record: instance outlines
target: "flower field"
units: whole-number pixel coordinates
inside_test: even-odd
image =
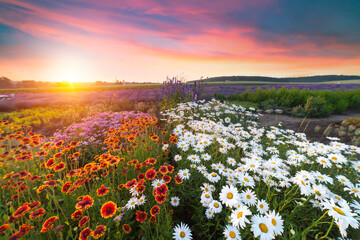
[[[140,112],[107,112],[99,113],[71,126],[49,138],[31,131],[29,127],[15,124],[7,120],[0,121],[0,192],[0,239],[217,239],[358,239],[359,233],[360,205],[359,160],[360,148],[333,140],[329,145],[308,141],[304,134],[276,127],[261,127],[257,124],[258,114],[242,107],[213,100],[182,103],[163,109],[159,118]]]

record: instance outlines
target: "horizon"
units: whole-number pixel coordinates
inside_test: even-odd
[[[319,75],[359,75],[360,57],[360,30],[358,25],[360,1],[352,1],[340,2],[335,0],[327,1],[280,1],[266,0],[226,2],[222,1],[146,1],[142,0],[121,2],[109,0],[99,2],[94,0],[36,1],[0,0],[0,75],[15,81],[30,79],[41,82],[68,82],[89,83],[98,81],[111,82],[120,81],[161,83],[168,77],[182,76],[188,81],[223,76],[299,77]]]

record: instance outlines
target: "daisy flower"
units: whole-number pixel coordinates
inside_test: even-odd
[[[183,180],[187,180],[189,179],[191,174],[189,173],[189,169],[182,169],[180,170],[179,170],[178,174]]]
[[[345,231],[350,224],[354,229],[356,229],[360,226],[359,225],[358,221],[354,218],[358,215],[357,214],[352,212],[347,202],[344,200],[338,203],[340,205],[338,205],[334,202],[334,199],[324,200],[322,204],[324,208],[329,210],[328,215],[333,217],[339,225],[341,225]]]
[[[223,233],[226,239],[229,240],[227,239],[241,240],[241,238],[239,230],[235,227],[231,225],[227,225],[225,228]]]
[[[270,240],[275,238],[273,232],[273,226],[271,222],[268,217],[261,216],[257,215],[254,215],[251,219],[252,224],[251,226],[251,230],[253,233],[255,237],[260,237],[260,240]]]
[[[222,210],[222,204],[218,201],[214,200],[210,203],[209,208],[215,213],[220,213]]]
[[[275,235],[280,235],[282,234],[284,230],[283,226],[283,222],[284,222],[279,214],[274,211],[271,211],[266,214],[266,215],[269,219],[271,223],[273,226],[273,230]]]
[[[178,240],[188,240],[192,239],[192,234],[190,229],[187,224],[185,224],[181,222],[181,223],[174,227],[173,238],[173,239]]]
[[[251,215],[252,215],[251,211],[246,207],[248,206],[243,205],[241,206],[234,210],[233,210],[230,217],[232,222],[233,226],[239,228],[239,225],[242,229],[246,227],[246,223],[249,223],[249,221],[246,216]]]
[[[223,187],[220,193],[220,199],[222,203],[229,207],[235,206],[238,202],[239,196],[239,194],[237,190],[234,186],[228,185]]]
[[[205,214],[208,219],[210,219],[214,217],[214,213],[211,208],[207,208],[205,211]]]
[[[264,214],[269,210],[269,207],[265,200],[258,200],[257,205],[257,209],[259,213]]]
[[[171,205],[175,207],[179,205],[180,201],[180,198],[176,196],[172,197],[171,196],[170,203]]]
[[[249,189],[245,190],[247,191],[242,191],[241,195],[242,203],[243,201],[246,205],[251,206],[255,205],[257,200],[257,198],[255,194],[255,192],[254,192]]]

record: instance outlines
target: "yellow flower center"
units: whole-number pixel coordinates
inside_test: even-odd
[[[321,179],[325,179],[321,176],[317,176]]]
[[[245,196],[248,198],[246,199],[251,199],[251,196],[249,195]]]
[[[267,233],[268,232],[268,228],[267,227],[264,223],[260,223],[259,226],[260,230],[265,233]]]
[[[248,178],[244,178],[245,181],[248,182],[249,182],[249,179]]]
[[[216,203],[213,205],[217,208],[220,206],[218,205],[220,204]]]
[[[237,217],[238,219],[242,217],[243,216],[243,212],[239,212],[237,215]]]
[[[360,169],[360,165],[359,164],[358,169]]]
[[[346,180],[342,179],[341,180],[342,182],[346,182]]]
[[[331,159],[336,161],[337,159],[337,157],[332,157]]]
[[[333,207],[334,210],[338,213],[345,216],[345,213],[340,209],[336,207]]]
[[[232,231],[230,231],[229,235],[231,238],[235,238],[236,236],[236,234]]]
[[[208,198],[211,196],[209,194],[205,194],[205,197]]]
[[[326,161],[322,160],[321,159],[321,163],[327,164],[326,163]]]
[[[211,175],[212,177],[216,177],[218,175],[216,173],[212,173]]]
[[[233,195],[230,191],[228,194],[227,192],[227,197],[228,199],[232,199],[233,197]]]
[[[256,166],[253,164],[251,164],[250,167],[254,168]]]
[[[341,198],[337,196],[334,197],[338,200],[341,200]]]
[[[188,175],[186,174],[188,173],[183,173],[184,176]]]
[[[355,189],[351,190],[356,193],[360,192],[359,191]]]
[[[183,232],[184,231],[180,232],[180,237],[183,238],[185,237],[185,233]]]
[[[259,204],[261,205],[258,207],[263,208],[264,207],[263,204]]]
[[[275,219],[271,219],[273,220],[271,221],[274,226],[278,225],[277,224],[276,220]]]

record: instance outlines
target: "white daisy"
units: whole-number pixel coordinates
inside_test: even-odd
[[[226,239],[229,240],[227,239],[241,240],[241,238],[240,233],[238,229],[231,225],[227,225],[224,230],[223,235],[224,233],[225,239]]]
[[[220,213],[222,210],[222,204],[218,201],[214,200],[210,203],[209,208],[215,213]]]
[[[183,180],[187,180],[189,179],[191,174],[189,173],[189,169],[180,169],[178,173]]]
[[[171,205],[175,207],[179,205],[180,201],[180,198],[176,196],[173,197],[172,196],[170,201]]]
[[[187,224],[185,224],[181,222],[181,223],[174,227],[173,238],[173,239],[178,240],[188,240],[192,239],[192,234],[190,229]]]
[[[257,200],[257,198],[255,192],[254,192],[249,189],[245,190],[247,191],[242,191],[241,195],[241,199],[246,205],[251,206],[255,205]]]
[[[264,214],[269,210],[269,207],[265,200],[258,200],[257,205],[257,209],[259,213]]]
[[[260,240],[270,240],[275,238],[273,230],[273,226],[271,222],[268,217],[261,216],[257,215],[254,215],[251,219],[252,224],[251,226],[251,230],[253,233],[255,237],[260,237]]]
[[[234,226],[238,228],[241,227],[242,229],[246,227],[246,223],[249,223],[249,221],[246,216],[250,215],[252,214],[250,210],[244,205],[240,205],[239,207],[232,211],[231,216],[231,221],[233,225]]]
[[[283,222],[284,222],[279,214],[274,211],[271,211],[266,214],[266,215],[269,219],[271,223],[273,226],[273,230],[275,235],[280,235],[282,234],[284,230],[283,226]]]
[[[237,190],[234,186],[228,185],[223,187],[220,193],[220,199],[222,203],[229,207],[235,206],[238,202],[239,196],[239,194]]]

